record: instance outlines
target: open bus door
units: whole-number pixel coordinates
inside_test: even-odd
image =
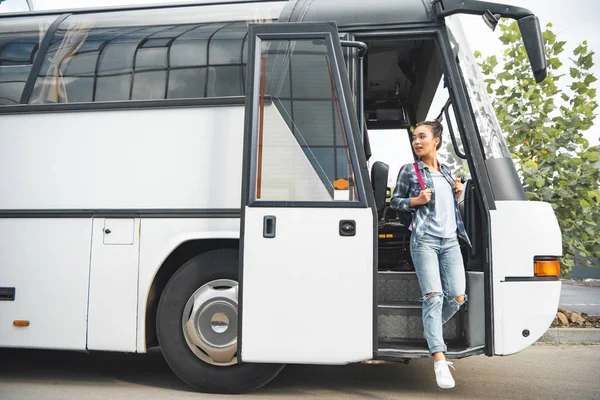
[[[245,362],[341,364],[373,358],[374,347],[374,253],[376,227],[373,195],[370,191],[366,163],[359,134],[360,130],[353,104],[337,30],[333,23],[278,23],[250,26],[249,34],[242,194],[239,357]]]

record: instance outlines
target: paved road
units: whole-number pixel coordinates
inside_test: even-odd
[[[591,286],[575,282],[563,281],[560,302],[560,306],[570,311],[586,312],[589,315],[600,316],[600,285]]]
[[[335,399],[440,399],[444,398],[469,399],[598,399],[600,395],[600,381],[597,368],[600,364],[600,346],[566,346],[536,345],[515,356],[490,358],[479,356],[456,361],[455,377],[459,385],[455,389],[443,391],[435,386],[430,360],[415,360],[408,365],[398,364],[333,366],[287,366],[279,376],[267,386],[247,396],[216,396],[192,392],[171,373],[158,350],[145,355],[126,355],[114,354],[93,356],[83,353],[0,349],[0,399],[20,400],[37,399],[71,399],[84,400],[107,399],[115,400],[154,399],[232,399],[239,400],[243,398],[304,399],[312,398]]]

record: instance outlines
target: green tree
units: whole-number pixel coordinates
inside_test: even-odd
[[[548,77],[538,84],[533,80],[527,56],[517,23],[504,23],[500,24],[504,53],[499,62],[496,56],[482,57],[481,52],[475,51],[475,57],[481,60],[480,65],[501,126],[504,131],[528,199],[550,202],[556,213],[563,236],[563,254],[561,269],[563,274],[568,273],[574,265],[575,257],[580,259],[579,265],[597,265],[600,258],[600,194],[599,187],[600,173],[595,164],[599,158],[599,148],[590,144],[583,135],[593,124],[597,107],[596,90],[590,86],[597,80],[590,71],[593,64],[594,52],[590,51],[586,41],[576,46],[571,58],[563,54],[566,41],[559,41],[550,23],[546,25],[543,35],[548,68]]]

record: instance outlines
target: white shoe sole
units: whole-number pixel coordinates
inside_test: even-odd
[[[455,383],[443,385],[438,383],[438,386],[442,389],[450,389],[455,387]]]

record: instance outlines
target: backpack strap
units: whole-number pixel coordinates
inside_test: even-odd
[[[417,162],[414,162],[413,165],[417,176],[421,187],[421,190],[425,190],[426,188]]]

